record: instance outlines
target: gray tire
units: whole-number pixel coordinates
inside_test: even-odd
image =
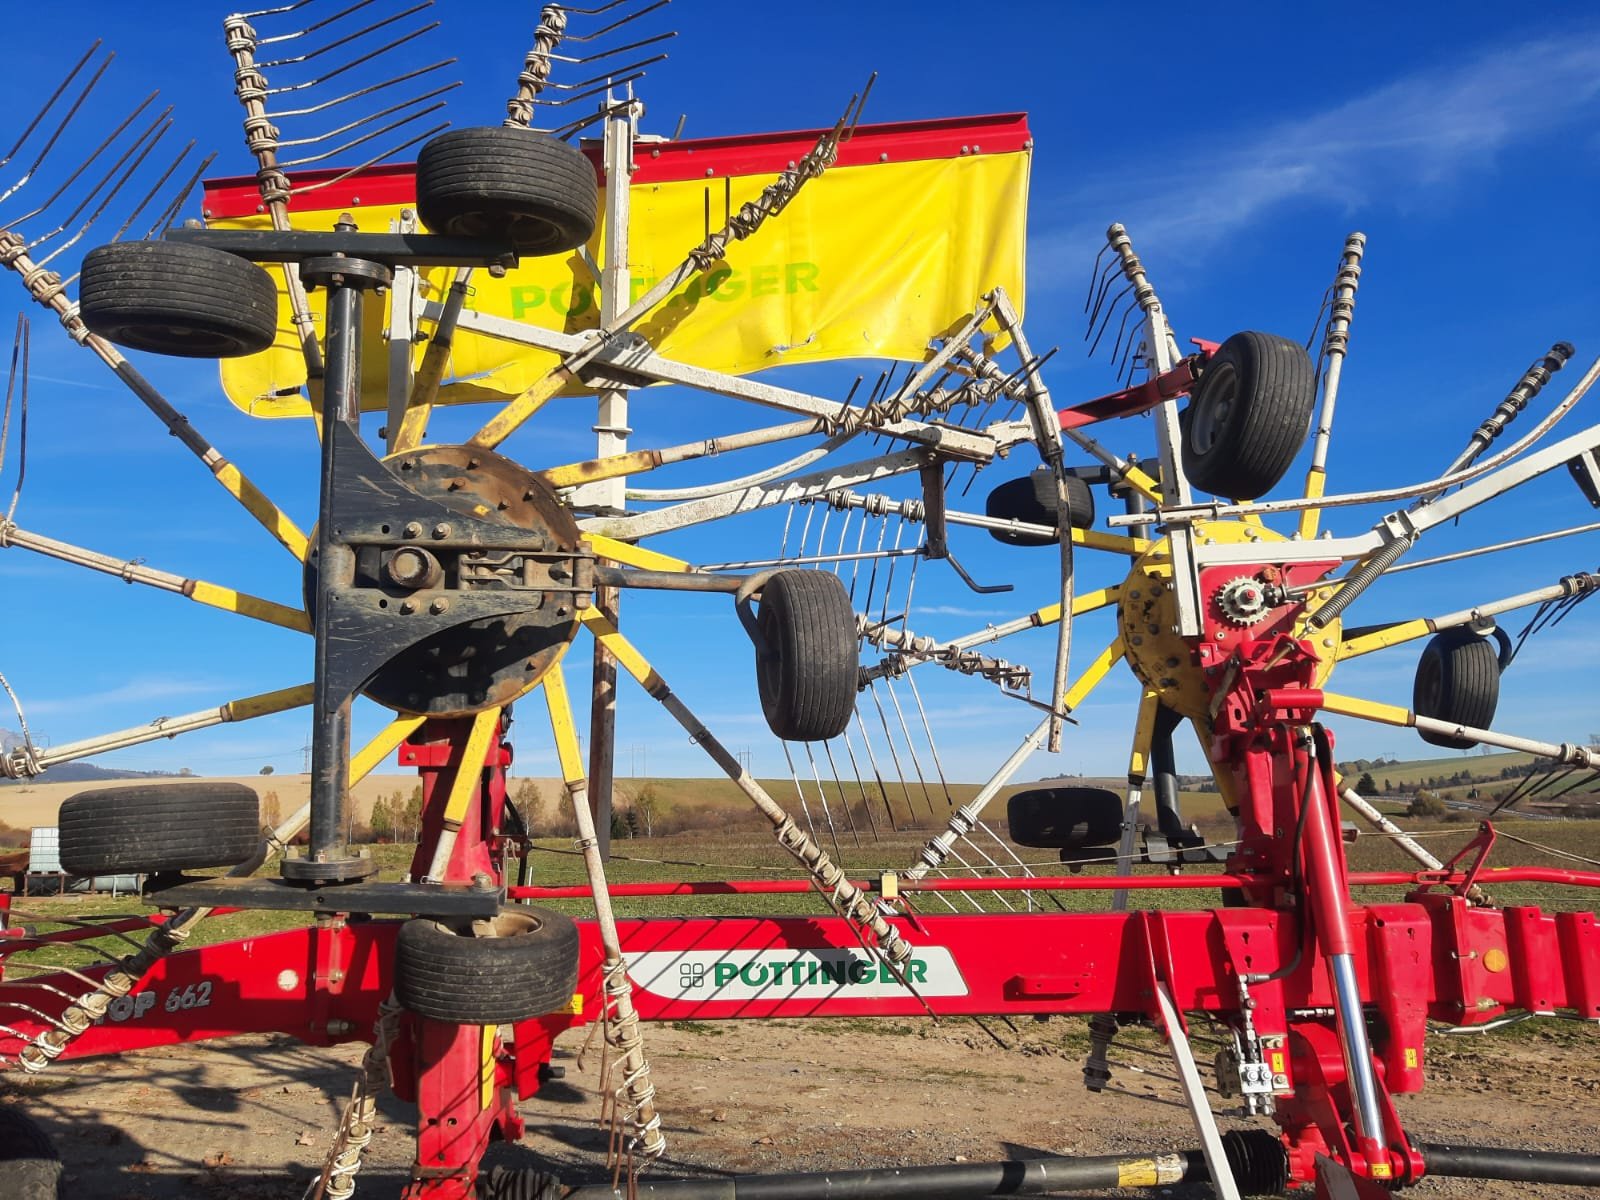
[[[1497,708],[1500,672],[1498,644],[1467,630],[1453,629],[1436,634],[1425,646],[1415,674],[1412,707],[1418,715],[1485,730],[1491,726]],[[1430,744],[1453,749],[1469,749],[1477,745],[1477,741],[1418,730],[1421,737]]]
[[[756,621],[768,653],[758,651],[756,667],[759,695],[765,719],[773,733],[787,741],[823,741],[843,733],[855,708],[859,671],[855,614],[847,592],[839,578],[827,570],[801,570],[779,571],[763,584]]]
[[[1001,484],[990,492],[985,505],[986,516],[1051,527],[1057,527],[1057,496],[1053,477],[1049,469],[1041,469]],[[1093,492],[1086,480],[1068,474],[1066,483],[1071,528],[1089,529],[1096,519]],[[1027,546],[1055,545],[1059,537],[1015,532],[999,529],[989,529],[990,536],[1008,545]]]
[[[576,986],[579,961],[579,935],[572,919],[557,912],[533,906],[505,907],[492,922],[460,923],[418,918],[403,924],[396,941],[395,988],[402,1006],[428,1019],[459,1024],[495,1025],[513,1023],[554,1012],[570,1002]]]
[[[273,344],[277,329],[277,290],[265,269],[236,255],[209,247],[157,241],[111,243],[88,252],[83,261],[79,285],[79,310],[87,328],[119,346],[177,357],[228,358],[261,352]]]
[[[417,212],[434,233],[509,242],[520,255],[537,256],[565,252],[585,244],[595,231],[598,207],[598,182],[594,167],[581,151],[556,139],[521,129],[486,127],[451,130],[426,143],[417,161]]]
[[[1208,362],[1183,417],[1183,469],[1191,484],[1206,492],[1238,500],[1254,500],[1272,489],[1287,471],[1308,434],[1315,401],[1316,381],[1309,355],[1301,345],[1276,335],[1245,331],[1228,338]]]
[[[1016,793],[1009,798],[1007,807],[1008,829],[1012,841],[1019,845],[1034,848],[1073,850],[1116,843],[1120,838],[1124,812],[1122,798],[1108,788],[1072,787],[1032,789]]]
[[[129,873],[145,874],[236,865],[248,861],[259,849],[261,838],[258,796],[241,784],[207,782],[173,783],[113,787],[76,794],[62,804],[59,815],[61,863],[66,873],[83,876]]]

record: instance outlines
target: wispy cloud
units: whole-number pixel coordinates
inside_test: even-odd
[[[213,679],[161,678],[132,678],[119,685],[104,689],[87,691],[74,696],[26,701],[26,711],[30,717],[58,713],[90,712],[124,704],[148,702],[204,694],[216,696],[218,704],[227,698],[229,685]]]
[[[936,605],[918,605],[915,610],[916,614],[931,615],[944,615],[983,619],[998,617],[1012,617],[1014,613],[995,608],[975,608],[952,605],[934,604]]]
[[[1122,162],[1086,180],[1076,192],[1053,201],[1053,209],[1084,213],[1086,220],[1076,227],[1045,231],[1033,248],[1044,269],[1030,272],[1033,279],[1080,287],[1081,271],[1064,280],[1053,267],[1071,267],[1095,251],[1110,220],[1126,222],[1141,249],[1158,246],[1200,252],[1279,206],[1295,201],[1312,201],[1351,209],[1378,197],[1402,207],[1493,163],[1499,151],[1532,135],[1548,136],[1600,107],[1600,33],[1590,30],[1570,37],[1494,47],[1474,59],[1452,61],[1406,76],[1321,111],[1283,119],[1254,131],[1208,139],[1203,148],[1187,152],[1143,145],[1139,165]]]

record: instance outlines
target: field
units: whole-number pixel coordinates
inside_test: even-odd
[[[672,1148],[666,1174],[804,1170],[1185,1148],[1195,1140],[1159,1043],[1137,1032],[1121,1047],[1113,1090],[1093,1099],[1082,1091],[1079,1070],[1086,1043],[1082,1020],[1058,1017],[1047,1022],[889,1021],[679,1022],[645,1031]],[[361,1047],[314,1051],[285,1038],[252,1037],[200,1046],[175,1046],[117,1059],[65,1064],[36,1079],[0,1076],[0,1093],[44,1121],[63,1148],[73,1200],[169,1200],[202,1194],[245,1200],[300,1197],[349,1089]],[[1428,1092],[1402,1100],[1402,1112],[1420,1137],[1588,1152],[1587,1122],[1571,1120],[1600,1090],[1600,1036],[1576,1024],[1544,1021],[1488,1034],[1434,1038]],[[555,1062],[567,1072],[525,1106],[530,1148],[570,1182],[599,1180],[605,1134],[596,1126],[595,1055],[582,1058],[582,1030],[558,1042]],[[609,872],[612,880],[707,879],[790,873],[793,864],[751,820],[749,831],[617,839]],[[1494,861],[1577,865],[1600,862],[1600,821],[1507,821],[1503,833],[1539,846],[1504,841]],[[412,1152],[407,1108],[388,1098],[359,1194],[397,1196]],[[621,914],[818,913],[816,897],[803,895],[620,901]],[[842,829],[837,850],[855,877],[909,865],[926,835],[904,833],[856,842]],[[534,850],[538,883],[579,883],[582,870],[569,840],[541,839]],[[238,913],[202,924],[199,943],[284,927],[300,919],[290,914]],[[1563,1189],[1429,1180],[1415,1194],[1444,1197],[1561,1196]],[[25,900],[26,921],[139,908],[137,902],[72,898]],[[1495,887],[1497,901],[1592,908],[1590,895],[1541,886]],[[1476,828],[1458,820],[1415,823],[1416,835],[1446,859]],[[1406,865],[1387,838],[1365,835],[1350,850],[1357,869]],[[1209,893],[1146,893],[1137,903],[1202,906],[1215,902]],[[376,846],[387,878],[403,872],[411,846]],[[1104,908],[1104,894],[1074,892],[1062,897],[1075,910]],[[498,1147],[489,1161],[526,1164],[528,1149]],[[1036,872],[1058,869],[1045,851],[1021,851]],[[1179,1188],[1168,1197],[1199,1200],[1206,1188]],[[585,916],[587,901],[565,901],[558,906]],[[1226,826],[1210,819],[1201,828],[1220,839]]]

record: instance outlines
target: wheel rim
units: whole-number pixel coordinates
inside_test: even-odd
[[[1439,717],[1443,690],[1443,673],[1440,655],[1428,652],[1420,660],[1416,677],[1414,705],[1417,711],[1424,716]]]
[[[1221,363],[1213,366],[1201,394],[1193,408],[1189,430],[1189,440],[1193,452],[1198,455],[1209,454],[1220,440],[1232,416],[1239,392],[1237,372],[1231,364]]]
[[[176,350],[185,356],[200,357],[233,357],[241,351],[240,339],[228,334],[198,327],[161,324],[134,324],[122,328],[109,335],[109,340],[135,349],[172,355]]]

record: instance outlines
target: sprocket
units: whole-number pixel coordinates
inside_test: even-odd
[[[1217,606],[1222,616],[1232,624],[1247,628],[1258,624],[1270,615],[1271,607],[1267,602],[1265,585],[1254,576],[1241,576],[1225,582],[1218,590],[1215,596]]]

